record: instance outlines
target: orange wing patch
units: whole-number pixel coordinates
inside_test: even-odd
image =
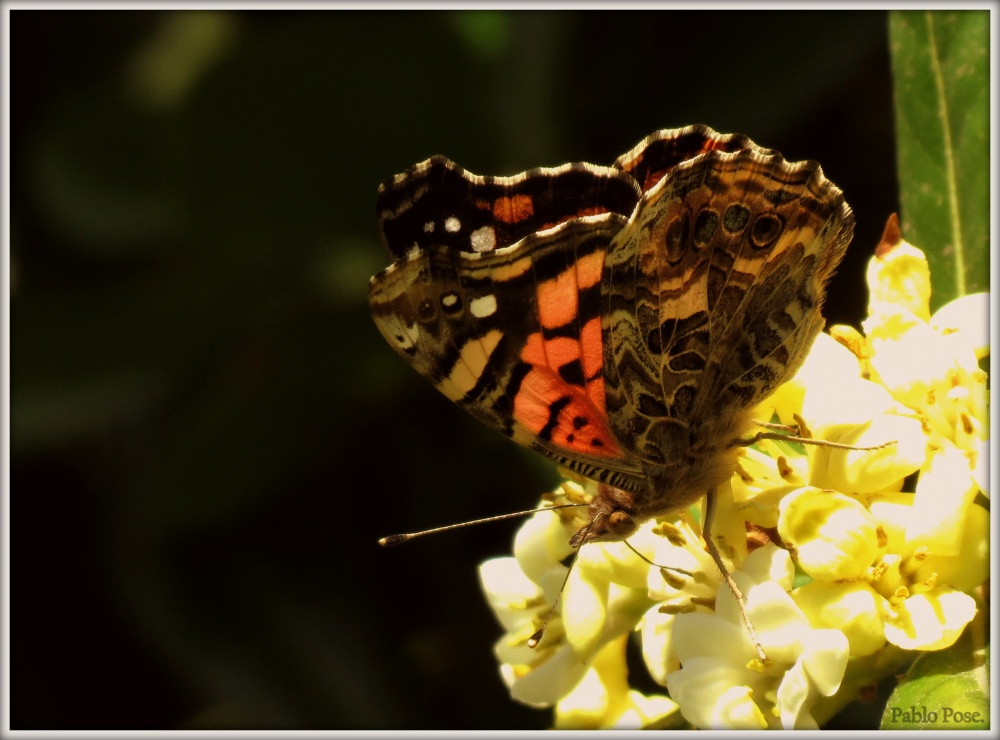
[[[623,454],[605,419],[604,386],[599,357],[601,352],[599,319],[594,319],[585,326],[584,334],[579,340],[568,337],[544,338],[540,332],[531,335],[521,353],[521,359],[531,367],[521,382],[514,400],[513,417],[535,435],[554,444],[592,456],[617,457]],[[585,374],[587,369],[597,369],[597,376]]]
[[[540,325],[547,329],[556,329],[576,320],[579,314],[579,293],[598,284],[601,278],[604,254],[603,250],[581,257],[573,270],[566,270],[554,278],[539,284],[537,290],[537,303]]]
[[[532,199],[529,195],[519,194],[508,197],[500,197],[493,203],[493,215],[498,221],[509,224],[519,223],[531,217],[535,213]]]
[[[601,323],[600,318],[595,317],[585,324],[581,332],[580,342],[581,350],[581,359],[584,377],[588,379],[586,387],[588,397],[594,405],[598,407],[602,414],[606,412],[603,376],[603,345]]]

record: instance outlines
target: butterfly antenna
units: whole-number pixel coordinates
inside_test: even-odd
[[[576,557],[574,557],[569,566],[563,580],[552,606],[551,606],[543,619],[541,627],[528,639],[526,645],[533,650],[541,641],[550,618],[554,612],[557,606],[568,581],[569,576],[576,561]]]
[[[581,503],[579,504],[561,504],[492,516],[434,528],[415,532],[390,535],[379,539],[379,545],[386,546],[399,544],[421,536],[486,523],[521,517],[544,511],[573,507],[588,506],[589,504]]]
[[[541,627],[528,639],[526,645],[533,650],[541,641],[550,618],[555,611],[564,590],[568,581],[569,576],[576,562],[578,555],[577,550],[577,556],[571,561],[559,590],[553,603],[543,619]],[[587,525],[583,532],[581,541],[585,542],[594,520],[592,519]]]

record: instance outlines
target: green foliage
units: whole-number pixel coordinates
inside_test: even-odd
[[[988,73],[989,11],[959,11],[949,12],[920,10],[890,12],[890,44],[894,80],[899,182],[903,232],[907,240],[924,250],[930,262],[933,284],[932,309],[958,296],[989,289],[989,78]]]
[[[961,639],[947,650],[922,654],[891,696],[882,719],[881,729],[911,730],[917,729],[955,730],[960,729],[989,729],[990,706],[989,701],[989,645],[975,649],[971,630],[967,630]]]

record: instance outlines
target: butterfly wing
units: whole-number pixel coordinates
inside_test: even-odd
[[[757,146],[747,137],[741,134],[721,134],[704,125],[694,125],[677,129],[664,129],[653,133],[628,152],[617,159],[613,166],[631,176],[637,183],[643,193],[653,188],[675,167],[700,155],[711,151],[734,152],[750,148],[766,154],[772,153]]]
[[[748,152],[746,164],[735,158],[726,168],[740,167],[739,189],[745,192],[746,212],[737,204],[728,206],[722,217],[723,231],[732,234],[743,224],[739,253],[721,253],[709,277],[709,298],[712,340],[708,366],[724,402],[744,407],[756,405],[796,373],[825,322],[820,312],[826,295],[826,285],[844,255],[853,235],[854,217],[840,190],[826,179],[815,161],[791,164],[774,155],[768,159]],[[759,189],[749,178],[754,170],[768,169],[770,175],[758,178],[764,185]],[[694,411],[703,412],[708,399],[703,395]],[[733,223],[734,232],[725,224]]]
[[[380,237],[394,259],[400,259],[417,250],[443,246],[460,251],[480,253],[509,246],[532,234],[582,216],[617,213],[628,218],[634,208],[640,194],[633,180],[618,170],[581,163],[572,163],[553,168],[540,168],[509,177],[484,177],[468,172],[444,156],[434,156],[381,184],[376,204]]]
[[[395,263],[371,280],[369,301],[376,323],[389,343],[442,392],[488,426],[586,476],[637,493],[633,513],[641,518],[687,503],[731,474],[736,462],[733,441],[748,429],[750,409],[795,372],[823,323],[820,313],[826,282],[846,250],[854,223],[840,191],[825,179],[815,162],[789,163],[741,135],[721,135],[702,125],[655,133],[607,169],[581,163],[535,170],[510,178],[477,177],[442,157],[432,158],[381,185],[378,202],[379,231]]]
[[[733,461],[721,460],[711,475],[703,475],[696,458],[715,454],[747,430],[749,410],[795,372],[823,323],[820,313],[826,281],[842,257],[852,234],[853,219],[840,191],[824,178],[818,165],[810,162],[788,163],[777,154],[752,145],[730,152],[715,148],[669,168],[661,180],[645,192],[629,224],[615,237],[603,277],[605,304],[603,329],[609,422],[615,434],[634,439],[636,455],[643,459],[651,480],[691,477],[673,484],[703,490]]]
[[[629,489],[641,485],[641,470],[629,459],[607,423],[604,400],[600,315],[600,282],[607,246],[626,220],[615,213],[577,219],[528,237],[512,246],[477,255],[438,245],[417,251],[372,278],[369,299],[374,320],[387,341],[421,374],[473,416],[517,442],[587,476]]]

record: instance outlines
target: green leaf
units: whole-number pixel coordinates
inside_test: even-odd
[[[889,29],[895,92],[895,105],[902,226],[906,240],[926,251],[932,269],[932,310],[959,296],[989,289],[989,77],[988,73],[989,11],[943,11],[891,11]]]
[[[989,689],[989,645],[974,650],[972,629],[967,629],[964,635],[952,647],[942,651],[924,653],[916,661],[890,698],[882,718],[881,729],[940,729],[947,730],[970,729],[989,729],[990,706]]]

